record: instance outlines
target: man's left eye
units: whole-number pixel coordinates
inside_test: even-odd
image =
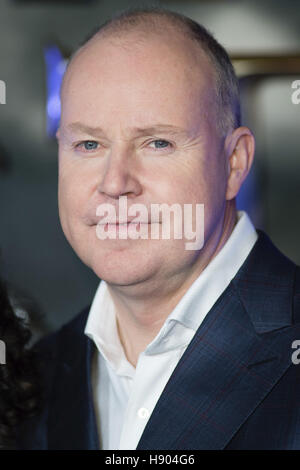
[[[171,145],[170,142],[167,141],[162,139],[158,139],[151,142],[150,145],[154,144],[154,147],[157,149],[161,149],[169,147]]]

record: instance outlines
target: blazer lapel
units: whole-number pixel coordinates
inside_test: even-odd
[[[79,318],[73,327],[63,330],[60,336],[59,353],[57,359],[58,363],[57,367],[49,413],[48,428],[48,443],[49,449],[65,449],[69,450],[84,449],[99,449],[99,442],[93,404],[91,373],[91,367],[94,348],[93,343],[83,332],[87,318],[88,309]]]
[[[239,272],[207,315],[178,364],[158,401],[141,437],[137,449],[223,449],[288,368],[291,364],[291,346],[293,339],[299,338],[300,326],[292,327],[292,300],[295,265],[282,255],[271,243],[267,236],[259,231],[259,239]]]

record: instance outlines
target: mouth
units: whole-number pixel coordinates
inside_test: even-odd
[[[150,225],[150,223],[148,222],[134,222],[130,221],[132,222],[110,222],[100,223],[97,225],[102,225],[108,227],[120,227],[137,226],[146,225]]]
[[[104,233],[111,234],[114,238],[113,234],[117,234],[117,237],[126,238],[133,238],[129,235],[140,233],[148,233],[151,224],[148,222],[145,223],[141,222],[134,222],[119,222],[99,223],[98,225]]]
[[[119,223],[121,222],[107,222],[103,223],[99,223],[97,224],[106,227],[120,227],[137,226],[146,225],[150,225],[150,223],[146,222],[125,222]]]
[[[150,224],[155,222],[151,221],[134,221],[134,218],[133,220],[123,221],[125,222],[115,221],[107,221],[107,220],[104,222],[99,221],[95,224],[97,225],[101,225],[118,226],[138,225],[150,225]]]

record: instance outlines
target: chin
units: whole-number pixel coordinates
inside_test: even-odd
[[[131,252],[127,250],[121,251],[110,251],[105,253],[98,251],[96,256],[93,257],[92,262],[88,264],[90,267],[99,278],[105,280],[107,283],[117,285],[132,285],[140,283],[152,277],[155,273],[155,260],[145,254],[144,255]]]

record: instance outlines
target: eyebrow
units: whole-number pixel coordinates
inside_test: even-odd
[[[136,136],[151,135],[162,132],[166,132],[171,135],[178,136],[187,136],[188,132],[184,129],[173,125],[165,124],[157,124],[150,127],[141,128],[139,127],[131,128],[130,132]],[[79,132],[87,134],[92,136],[99,137],[104,137],[105,133],[102,128],[98,127],[92,127],[79,122],[75,122],[66,126],[66,129],[72,132]]]

